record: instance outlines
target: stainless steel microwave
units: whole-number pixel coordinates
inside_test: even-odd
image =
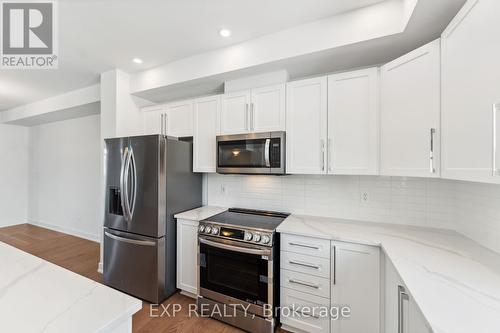
[[[285,175],[285,131],[278,132],[252,133],[246,134],[217,136],[217,173],[228,174],[252,174]]]

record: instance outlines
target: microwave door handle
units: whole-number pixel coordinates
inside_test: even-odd
[[[266,167],[270,167],[270,139],[266,139],[265,146],[265,165]]]

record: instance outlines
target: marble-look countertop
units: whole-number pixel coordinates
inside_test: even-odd
[[[500,255],[453,231],[425,228],[383,224],[318,217],[291,215],[278,228],[279,232],[369,245],[380,246],[391,261],[434,332],[439,333],[487,333],[500,332]]]
[[[0,332],[105,332],[125,322],[136,312],[142,308],[142,302],[139,300],[41,259],[4,243],[0,242],[0,262],[1,266],[0,279]]]
[[[187,211],[174,215],[175,218],[179,219],[195,221],[200,221],[205,219],[223,212],[227,210],[227,208],[215,206],[203,206],[198,208]]]

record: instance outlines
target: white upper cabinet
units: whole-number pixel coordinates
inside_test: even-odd
[[[163,120],[165,113],[165,105],[156,105],[142,108],[144,122],[143,126],[145,135],[156,134],[163,134]]]
[[[328,76],[328,173],[333,174],[377,175],[379,171],[379,75],[377,67]]]
[[[191,100],[162,105],[159,105],[142,108],[144,123],[144,134],[148,135],[153,134],[158,134],[167,135],[175,137],[188,137],[193,135],[193,101]]]
[[[254,132],[279,131],[285,130],[285,84],[281,84],[272,86],[254,89],[252,89],[251,94],[250,123],[251,131]]]
[[[239,92],[236,92],[224,94],[222,98],[222,106],[220,128],[222,134],[236,134],[245,133],[250,131],[249,124],[249,119],[251,92],[249,91],[243,91]]]
[[[219,133],[220,129],[221,95],[196,99],[194,102],[193,145],[193,172],[216,172],[216,137]]]
[[[223,96],[223,102],[221,116],[221,134],[237,134],[253,132],[279,131],[285,129],[285,85],[281,84],[243,91],[227,93]]]
[[[193,101],[191,100],[184,101],[167,104],[166,109],[166,119],[165,117],[166,134],[170,136],[179,137],[188,137],[193,135]]]
[[[500,163],[498,149],[500,141],[495,142],[498,138],[500,107],[494,108],[494,104],[500,103],[500,35],[498,31],[498,13],[500,13],[500,0],[471,0],[466,4],[442,34],[442,147],[443,151],[442,176],[446,178],[495,183],[500,182],[498,170]]]
[[[286,101],[287,114],[286,117],[286,151],[287,173],[306,174],[326,174],[326,169],[327,119],[327,77],[320,77],[291,82],[287,84]]]
[[[440,173],[440,66],[440,41],[436,40],[381,67],[381,174],[395,176],[434,177],[439,177]]]

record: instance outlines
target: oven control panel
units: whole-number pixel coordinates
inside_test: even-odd
[[[253,230],[252,231],[209,224],[200,224],[198,230],[199,234],[209,235],[233,240],[237,240],[255,244],[263,245],[268,246],[272,246],[273,240],[272,233],[269,233]]]

